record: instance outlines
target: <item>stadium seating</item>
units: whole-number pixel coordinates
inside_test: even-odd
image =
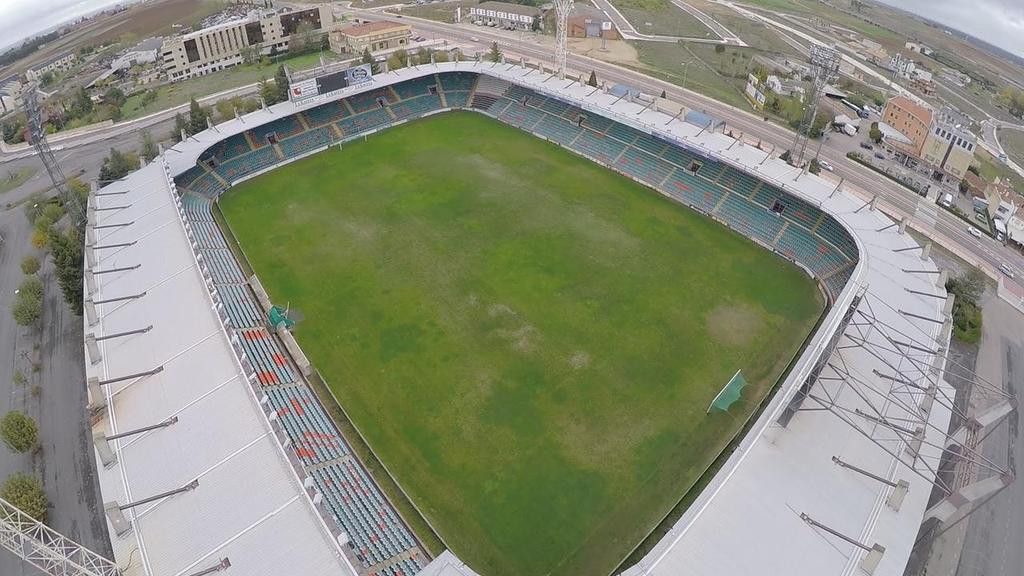
[[[404,100],[392,105],[391,108],[398,119],[407,119],[419,117],[429,112],[441,109],[441,102],[438,95],[423,95],[416,97]]]
[[[235,327],[257,326],[263,324],[264,316],[249,291],[248,285],[242,284],[218,284],[216,288],[228,316]],[[209,222],[210,228],[216,228],[215,223]],[[192,223],[194,228],[199,223]]]
[[[267,136],[274,133],[279,141],[297,134],[303,131],[303,127],[301,123],[295,115],[292,115],[280,118],[259,126],[250,130],[253,136],[253,141],[257,143],[257,146],[264,146],[267,142]]]
[[[286,158],[293,158],[317,149],[322,148],[330,144],[330,129],[326,127],[318,127],[281,141],[280,146]]]
[[[477,74],[465,72],[452,72],[438,75],[443,91],[447,94],[451,92],[461,91],[470,92],[477,80]],[[504,89],[498,93],[503,93]]]
[[[215,169],[216,173],[229,182],[233,182],[245,176],[274,165],[280,161],[273,147],[264,147],[224,162]]]
[[[420,96],[429,95],[429,86],[436,86],[437,81],[434,76],[427,76],[393,85],[392,87],[401,100],[406,100]]]
[[[347,108],[339,100],[322,105],[303,112],[308,121],[311,126],[321,126],[335,122],[349,115]]]
[[[378,108],[374,110],[345,118],[341,120],[338,124],[347,139],[348,138],[375,129],[387,124],[391,123],[391,118],[386,111]]]
[[[204,174],[187,186],[191,190],[210,198],[214,198],[220,194],[222,190],[221,184],[217,181],[215,177],[204,170]]]
[[[502,121],[558,143],[665,192],[696,209],[713,215],[741,232],[775,249],[812,270],[835,295],[849,277],[857,257],[857,245],[841,225],[816,207],[790,195],[748,173],[600,115],[501,79],[464,72],[431,75],[348,97],[348,104],[357,114],[351,114],[343,101],[331,102],[301,113],[312,128],[307,131],[296,116],[279,118],[246,134],[232,136],[206,150],[200,158],[214,160],[216,174],[229,183],[282,161],[274,148],[266,145],[265,133],[276,132],[284,158],[294,158],[331,143],[330,122],[340,128],[346,140],[393,123],[393,116],[377,104],[377,98],[385,98],[394,117],[400,120],[419,117],[442,107],[440,95],[430,93],[430,86],[441,85],[448,107],[470,107],[487,113]],[[221,182],[199,165],[179,176],[177,182],[187,197],[186,213],[195,221],[209,221],[209,201],[222,192]],[[194,225],[198,244],[209,256],[216,283],[227,286],[239,282],[240,272],[224,264],[221,254],[227,254],[212,225]],[[234,289],[225,289],[225,305],[233,322],[255,322],[257,309],[243,308]],[[696,175],[689,171],[695,162],[701,165]],[[781,214],[771,211],[778,201]],[[249,137],[259,145],[253,151]]]
[[[376,99],[381,98],[390,104],[391,100],[388,90],[382,88],[373,90],[348,97],[347,100],[356,114],[381,109]]]

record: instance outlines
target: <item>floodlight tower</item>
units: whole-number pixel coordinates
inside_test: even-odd
[[[557,71],[560,78],[564,78],[566,69],[567,43],[567,20],[573,6],[575,0],[555,0],[556,20],[556,51],[555,55]]]
[[[838,74],[839,64],[841,57],[837,49],[833,46],[829,46],[814,44],[811,48],[810,60],[813,82],[811,93],[805,102],[804,115],[793,144],[791,155],[791,159],[797,167],[802,165],[811,129],[816,119],[817,111],[817,103],[824,89]]]
[[[76,225],[81,225],[85,220],[84,210],[78,197],[70,191],[66,178],[52,151],[47,142],[43,119],[43,113],[37,98],[37,86],[35,82],[30,82],[25,92],[24,99],[28,121],[29,134],[31,142],[44,166],[54,187],[63,201],[66,211]]]

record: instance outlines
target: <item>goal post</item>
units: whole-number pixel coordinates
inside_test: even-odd
[[[740,399],[742,390],[747,384],[741,373],[739,368],[733,376],[718,393],[711,402],[706,410],[706,414],[710,413],[712,409],[717,409],[725,412],[736,402]]]

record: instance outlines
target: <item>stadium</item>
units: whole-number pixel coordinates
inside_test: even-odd
[[[87,228],[86,347],[100,481],[116,559],[125,574],[195,574],[222,568],[244,574],[492,575],[507,574],[902,574],[936,478],[950,411],[935,398],[953,394],[939,376],[950,332],[944,282],[926,249],[866,199],[781,161],[708,116],[626,89],[595,88],[525,63],[448,62],[407,68],[350,82],[306,82],[285,102],[223,123],[180,142],[141,170],[92,194]]]

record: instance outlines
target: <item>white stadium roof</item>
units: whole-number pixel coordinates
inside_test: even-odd
[[[916,242],[880,212],[828,181],[800,171],[752,146],[673,118],[645,101],[634,102],[518,65],[462,62],[420,66],[388,73],[337,97],[441,71],[475,71],[517,83],[742,167],[829,212],[854,235],[861,255],[856,271],[790,374],[717,475],[661,541],[626,575],[853,575],[867,552],[802,520],[801,514],[859,542],[886,548],[875,574],[902,574],[932,487],[923,469],[937,463],[951,412],[922,392],[890,379],[896,374],[940,395],[949,393],[948,385],[928,386],[921,366],[931,366],[936,354],[919,353],[911,360],[893,349],[892,336],[930,350],[944,350],[949,336],[942,325],[945,290],[936,284],[938,270]],[[96,225],[126,224],[95,230],[95,245],[132,244],[93,251],[92,270],[140,266],[126,271],[95,276],[96,287],[86,292],[96,302],[144,293],[141,297],[97,305],[98,324],[84,328],[98,337],[152,327],[148,332],[101,341],[101,361],[86,367],[88,376],[104,380],[164,367],[162,372],[105,386],[109,413],[97,426],[112,434],[178,417],[176,424],[121,441],[116,465],[99,471],[103,499],[122,503],[177,488],[199,477],[199,488],[126,512],[135,525],[127,537],[113,537],[116,560],[131,567],[125,574],[185,575],[228,556],[240,574],[346,574],[352,571],[306,493],[247,382],[219,320],[187,239],[168,179],[194,166],[202,151],[229,135],[318,104],[323,100],[302,104],[283,103],[222,124],[173,147],[161,159],[103,190],[92,202],[99,208],[128,206],[94,213]],[[834,410],[798,411],[783,428],[776,423],[857,297],[862,300],[829,363],[811,394],[830,401]],[[923,413],[928,423],[923,445],[914,457],[892,429],[856,414],[881,405],[875,420],[902,419],[908,406]],[[833,462],[833,457],[893,481],[907,481],[908,493],[898,511],[885,505],[892,488]],[[473,573],[447,552],[423,571],[429,576]],[[838,369],[848,372],[845,380],[824,378]],[[813,399],[806,399],[803,408],[821,408]]]

